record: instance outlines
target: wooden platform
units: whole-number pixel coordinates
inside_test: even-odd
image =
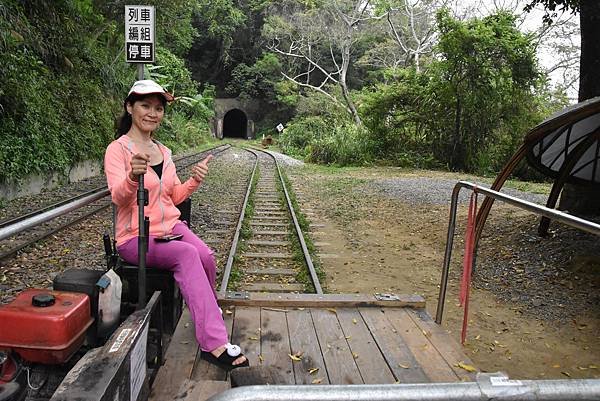
[[[473,365],[457,343],[431,319],[424,309],[424,302],[421,297],[411,296],[394,301],[377,301],[371,296],[334,294],[321,296],[309,295],[253,294],[252,299],[220,301],[232,343],[239,344],[253,366],[273,366],[282,375],[280,384],[364,384],[474,381],[474,375],[458,365]],[[192,322],[186,308],[171,342],[164,364],[154,382],[150,400],[201,400],[229,388],[229,379],[226,373],[200,359]]]

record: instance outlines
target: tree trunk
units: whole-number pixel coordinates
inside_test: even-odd
[[[580,5],[581,9],[580,16],[581,42],[580,74],[579,101],[583,101],[596,96],[600,96],[600,1],[596,0],[581,0]]]
[[[342,52],[342,66],[339,79],[339,84],[341,88],[344,99],[348,107],[357,126],[362,126],[362,122],[359,115],[357,110],[350,96],[346,81],[347,73],[349,67],[350,59],[351,34],[349,33],[346,39],[347,42],[344,44]],[[353,29],[350,25],[349,30]]]
[[[580,62],[580,73],[579,102],[596,96],[600,96],[600,0],[580,0],[581,57]],[[588,188],[572,185],[566,185],[562,193],[559,208],[575,214],[600,215],[600,188]]]

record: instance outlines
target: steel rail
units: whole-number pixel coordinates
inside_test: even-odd
[[[108,188],[95,193],[68,203],[59,207],[34,216],[21,221],[17,223],[0,229],[0,240],[3,240],[14,235],[58,217],[80,208],[90,203],[100,199],[110,194]]]
[[[317,294],[324,294],[321,286],[309,252],[293,206],[285,183],[283,177],[279,164],[275,155],[270,152],[262,149],[261,151],[271,156],[274,160],[278,171],[279,177],[286,199],[288,209],[293,220],[296,235],[300,243],[307,268],[308,267],[310,276]]]
[[[248,149],[244,149],[246,150],[254,155],[256,159],[248,185],[245,196],[236,227],[234,236],[222,278],[219,294],[222,297],[226,297],[227,289],[235,256],[236,253],[242,226],[245,215],[245,211],[250,195],[254,179],[258,166],[259,159],[257,154],[253,151]]]
[[[103,205],[80,216],[74,219],[64,223],[45,232],[38,237],[37,237],[19,245],[1,254],[0,255],[0,260],[2,260],[16,255],[16,253],[48,237],[53,234],[66,228],[76,224],[88,218],[109,207],[111,203]]]
[[[439,383],[348,385],[270,385],[237,387],[220,393],[208,399],[208,401],[343,401],[347,400],[368,401],[507,401],[519,400],[556,401],[591,401],[600,399],[600,379],[542,380],[509,380],[503,373],[483,373],[478,375],[476,382]]]
[[[59,207],[68,203],[95,193],[104,189],[106,189],[106,186],[102,186],[86,192],[71,198],[63,200],[42,208],[31,212],[26,214],[15,217],[6,219],[0,222],[0,228],[3,228],[34,216]]]
[[[590,221],[553,209],[548,208],[544,206],[502,193],[465,181],[459,181],[454,187],[451,198],[450,212],[446,246],[436,314],[436,323],[441,324],[442,320],[448,280],[448,275],[452,253],[453,240],[455,231],[457,206],[459,193],[462,188],[467,188],[476,193],[480,193],[497,200],[501,201],[530,212],[547,217],[583,231],[596,235],[600,235],[600,225]],[[477,253],[476,247],[473,254]],[[473,263],[473,269],[475,264],[475,259]]]

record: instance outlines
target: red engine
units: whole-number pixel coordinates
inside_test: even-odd
[[[48,364],[61,364],[67,361],[83,343],[87,329],[91,326],[94,320],[91,315],[89,298],[86,294],[55,291],[43,289],[28,289],[21,293],[10,303],[0,307],[0,321],[2,325],[0,332],[0,349],[16,352],[24,360],[28,362]]]

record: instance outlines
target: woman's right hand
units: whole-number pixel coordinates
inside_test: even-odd
[[[133,181],[137,182],[139,175],[147,173],[147,165],[150,160],[150,156],[148,154],[138,153],[133,156],[130,163],[131,166],[131,170],[129,174],[129,178]]]

